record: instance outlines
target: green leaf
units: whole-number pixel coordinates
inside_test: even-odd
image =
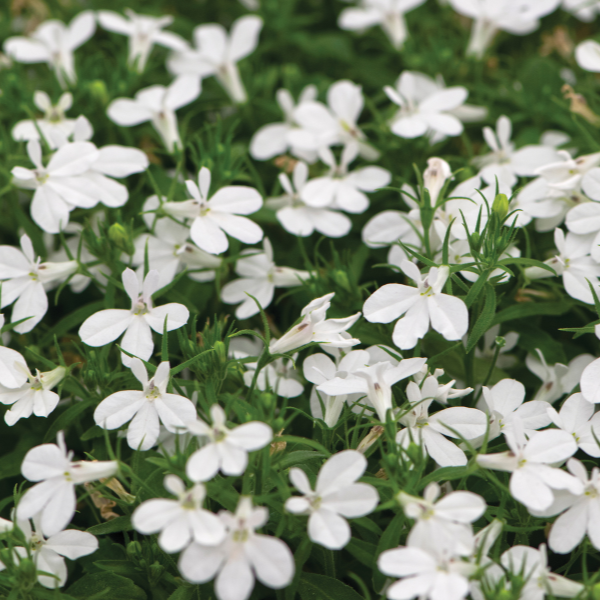
[[[169,596],[168,600],[193,600],[195,596],[197,588],[196,586],[186,586],[184,587],[180,587],[176,590]]]
[[[98,301],[83,306],[72,312],[66,317],[61,320],[48,331],[37,344],[40,348],[52,343],[54,335],[59,337],[81,323],[91,315],[99,311],[104,309],[104,301]]]
[[[464,466],[459,467],[443,467],[436,470],[423,478],[419,482],[419,491],[425,488],[429,483],[442,481],[442,482],[465,478],[469,473],[468,468]]]
[[[399,546],[401,533],[405,523],[405,517],[402,511],[399,511],[387,526],[380,539],[375,552],[375,558],[376,560],[383,551]],[[386,578],[377,568],[373,568],[373,586],[376,591],[380,591],[385,582]]]
[[[336,579],[322,575],[311,573],[304,573],[301,578],[298,591],[302,600],[364,600],[353,588]]]
[[[374,544],[352,537],[345,549],[356,559],[364,565],[372,569],[377,556],[377,548]]]
[[[486,287],[486,293],[484,306],[468,338],[466,352],[468,354],[473,350],[479,340],[490,328],[494,318],[496,307],[496,296],[494,288],[489,283]]]
[[[536,316],[549,315],[556,316],[561,315],[569,311],[574,304],[569,301],[559,301],[561,302],[534,303],[536,302],[519,303],[511,306],[498,312],[493,319],[492,325],[499,324],[508,321]]]
[[[214,351],[213,347],[204,351],[181,364],[175,367],[170,370],[170,376],[172,377],[191,365],[198,360],[204,355],[210,352]]]
[[[85,401],[79,402],[71,406],[55,419],[48,429],[44,438],[44,443],[49,443],[54,441],[58,432],[67,428],[69,424],[79,418],[80,415],[96,404],[94,400],[89,400]]]
[[[80,441],[86,441],[100,437],[103,437],[105,430],[98,426],[99,425],[94,425],[86,431],[80,436]]]
[[[277,465],[281,470],[283,470],[295,465],[302,464],[308,461],[327,457],[327,455],[321,452],[313,451],[294,451],[284,455]]]
[[[104,572],[85,575],[68,588],[67,592],[74,597],[84,600],[147,600],[147,596],[144,590],[134,584],[131,580],[109,572]]]
[[[465,299],[465,303],[469,309],[471,306],[479,296],[488,280],[488,271],[484,270],[479,276],[477,280],[471,287]]]
[[[87,529],[88,532],[94,535],[105,535],[125,531],[129,531],[133,529],[130,517],[128,516],[121,516],[103,523],[95,525]]]
[[[512,257],[500,261],[496,264],[506,266],[513,264],[524,266],[533,266],[541,268],[548,271],[555,276],[557,275],[556,271],[551,267],[543,262],[534,259],[521,257]]]

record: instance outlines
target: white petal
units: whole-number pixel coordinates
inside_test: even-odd
[[[367,462],[363,454],[354,450],[345,450],[330,457],[321,468],[317,479],[316,488],[316,492],[321,496],[340,490],[349,485],[357,481],[363,474],[367,466]]]
[[[364,516],[372,512],[377,505],[379,500],[378,494],[375,488],[369,484],[355,483],[347,486],[332,493],[322,495],[322,506],[347,518],[355,518]]]
[[[189,478],[194,482],[207,481],[213,478],[217,473],[220,467],[220,457],[215,443],[209,443],[193,453],[188,460],[186,466],[186,472]]]
[[[130,447],[135,450],[139,449],[143,451],[151,448],[156,444],[160,431],[159,421],[156,409],[152,403],[148,402],[144,402],[131,422],[127,432],[127,440]]]
[[[420,295],[417,289],[409,286],[397,284],[388,284],[381,287],[368,298],[363,307],[363,312],[366,318],[369,322],[388,323],[402,315],[414,305],[419,300]]]
[[[550,548],[555,552],[562,554],[566,554],[572,551],[582,541],[585,536],[589,520],[587,508],[589,504],[594,502],[594,500],[591,500],[578,503],[563,514],[553,523],[548,539]]]
[[[322,508],[310,515],[308,523],[308,533],[311,540],[329,549],[341,549],[350,541],[351,533],[350,527],[345,519],[334,512]]]
[[[91,346],[102,346],[116,340],[128,328],[134,317],[129,310],[117,309],[108,309],[96,313],[84,321],[79,330],[79,335],[84,343]]]
[[[253,15],[249,15],[240,18],[235,21],[231,29],[229,41],[228,56],[229,60],[236,62],[244,58],[253,52],[256,48],[258,44],[258,38],[263,25],[262,19]]]
[[[226,563],[225,563],[215,581],[215,592],[219,600],[247,600],[254,586],[254,577],[248,561],[245,555],[240,552],[229,557]]]
[[[93,553],[98,547],[98,541],[96,537],[89,533],[75,530],[69,530],[58,533],[47,540],[45,547],[51,549],[55,552],[72,560],[75,560],[80,557]]]
[[[135,530],[144,534],[150,534],[159,532],[170,522],[176,519],[181,514],[182,509],[177,501],[165,499],[152,499],[144,502],[137,507],[132,516],[132,523]]]
[[[224,558],[223,554],[213,547],[202,546],[193,542],[181,553],[178,565],[181,573],[187,580],[193,583],[204,583],[214,578],[220,568]]]
[[[131,319],[121,342],[121,347],[131,354],[143,360],[148,360],[151,356],[154,348],[154,344],[152,338],[151,330],[143,316],[138,315],[134,315]],[[122,363],[127,366],[131,361],[131,357],[122,353]]]
[[[189,319],[189,311],[184,305],[177,303],[170,303],[162,306],[155,307],[144,316],[146,323],[158,333],[162,334],[164,330],[165,322],[167,331],[172,331],[186,325]]]

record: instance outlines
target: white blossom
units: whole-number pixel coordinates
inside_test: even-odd
[[[256,386],[259,390],[264,391],[270,389],[279,396],[286,398],[293,398],[298,396],[303,393],[304,387],[294,365],[297,355],[295,353],[290,359],[284,358],[279,358],[262,368],[256,379]],[[246,370],[243,376],[244,382],[247,387],[251,386],[254,379],[257,363],[245,363]]]
[[[600,1],[596,0],[563,0],[561,7],[562,9],[571,13],[578,19],[585,22],[592,22],[600,12]]]
[[[600,72],[600,44],[594,40],[586,40],[577,45],[575,52],[575,58],[578,64],[582,69],[593,72]]]

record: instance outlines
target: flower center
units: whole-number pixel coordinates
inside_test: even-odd
[[[244,528],[245,529],[240,529],[233,532],[232,537],[233,542],[238,542],[243,543],[247,541],[249,537],[249,530]]]
[[[136,315],[143,315],[149,313],[148,308],[146,303],[140,298],[136,303],[133,309],[133,314]]]

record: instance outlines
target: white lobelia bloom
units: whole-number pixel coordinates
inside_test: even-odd
[[[199,419],[187,423],[188,431],[202,438],[206,443],[189,457],[186,467],[186,472],[191,481],[206,481],[213,478],[220,470],[223,474],[231,476],[238,476],[244,473],[248,460],[248,452],[262,449],[271,442],[273,435],[271,428],[265,423],[254,421],[245,423],[231,429],[226,426],[226,414],[221,406],[214,404],[210,408],[211,426]]]
[[[593,72],[600,72],[600,44],[594,40],[589,39],[578,44],[575,50],[575,57],[577,63],[582,69]]]
[[[77,80],[74,63],[74,51],[91,38],[95,31],[96,23],[94,12],[89,10],[78,13],[67,27],[63,22],[56,20],[49,20],[42,23],[33,31],[29,37],[11,37],[6,40],[3,47],[5,54],[16,61],[27,64],[45,62],[53,69],[61,87],[75,84]]]
[[[13,390],[22,386],[28,381],[28,369],[27,364],[23,356],[18,352],[4,346],[0,346],[0,386]],[[4,316],[0,314],[0,325],[4,324]]]
[[[36,375],[31,374],[28,368],[19,361],[15,361],[14,368],[23,372],[28,380],[20,387],[13,389],[5,387],[0,383],[0,403],[13,406],[4,414],[4,419],[8,426],[13,426],[20,418],[28,418],[33,414],[40,417],[47,417],[56,407],[59,401],[59,395],[51,390],[62,381],[66,373],[66,369],[60,365],[51,371],[43,373],[36,369]]]
[[[594,20],[597,14],[600,14],[600,0],[563,0],[561,7],[562,9],[571,13],[578,19],[585,22],[590,22]]]
[[[508,572],[523,578],[525,583],[520,592],[520,598],[531,600],[544,600],[549,594],[553,597],[568,598],[578,597],[585,588],[582,583],[576,582],[550,571],[547,564],[547,554],[546,547],[543,543],[538,550],[531,547],[519,545],[513,547],[503,553],[500,559],[501,564]]]
[[[584,399],[593,404],[597,404],[600,403],[600,358],[589,362],[580,374],[580,388],[583,395]],[[599,334],[600,327],[597,324],[596,329],[596,336],[600,337]],[[576,386],[573,386],[570,391]]]
[[[97,425],[108,430],[116,429],[131,421],[127,431],[127,440],[130,447],[135,450],[147,451],[156,445],[160,431],[160,422],[170,433],[179,433],[184,431],[188,422],[196,418],[196,408],[189,398],[166,392],[170,374],[170,365],[168,361],[161,362],[152,378],[148,379],[147,369],[142,361],[134,357],[130,364],[131,372],[142,385],[143,391],[125,390],[114,393],[102,400],[94,412],[94,419]]]
[[[423,498],[412,496],[402,491],[395,497],[403,508],[405,515],[416,521],[409,534],[406,542],[408,546],[424,547],[433,540],[438,544],[454,553],[464,556],[468,556],[473,552],[475,545],[471,524],[482,516],[486,509],[486,504],[481,496],[467,491],[454,491],[438,499],[441,493],[441,487],[434,482],[427,486],[423,492]]]
[[[215,590],[217,600],[247,600],[253,590],[255,577],[268,588],[280,589],[290,584],[293,578],[295,568],[293,556],[287,545],[280,538],[259,534],[254,531],[264,526],[268,520],[268,510],[263,507],[253,507],[251,497],[241,496],[235,514],[225,511],[220,511],[219,516],[227,529],[227,536],[224,542],[216,547],[193,543],[181,553],[179,561],[179,569],[183,576],[192,583],[205,583],[216,577]]]
[[[571,434],[577,443],[578,448],[590,456],[597,458],[600,457],[600,447],[596,441],[600,434],[600,413],[594,415],[594,405],[586,400],[581,393],[575,393],[565,400],[559,412],[551,406],[547,406],[547,413],[556,427]]]
[[[21,519],[28,519],[40,513],[40,531],[47,536],[52,536],[65,528],[75,514],[76,504],[75,485],[111,477],[118,471],[118,461],[72,461],[73,453],[66,448],[63,432],[59,432],[56,444],[44,444],[33,448],[25,455],[21,468],[22,475],[28,480],[37,484],[29,488],[21,498],[16,509],[16,518]]]
[[[33,516],[34,529],[32,529],[29,519],[21,519],[16,522],[29,547],[17,546],[12,549],[17,563],[22,559],[31,557],[36,569],[38,583],[46,588],[53,589],[64,586],[67,580],[68,572],[64,557],[73,560],[94,553],[98,548],[98,541],[96,537],[87,532],[75,530],[66,530],[57,532],[46,539],[42,533],[38,516]],[[0,571],[6,566],[0,561]]]
[[[358,155],[359,149],[357,144],[351,143],[344,146],[339,165],[338,165],[332,152],[328,147],[324,147],[319,150],[319,157],[330,169],[327,175],[310,180],[303,187],[299,197],[309,206],[316,208],[329,208],[341,210],[351,213],[363,213],[369,206],[369,201],[364,192],[373,192],[380,188],[387,186],[391,180],[390,172],[380,167],[373,166],[357,169],[349,173],[348,166]]]
[[[464,397],[472,392],[474,388],[455,389],[453,387],[457,380],[452,380],[446,383],[441,383],[437,380],[445,374],[444,369],[436,368],[431,374],[427,365],[424,365],[420,371],[413,376],[414,381],[421,386],[424,380],[429,380],[428,385],[428,390],[433,391],[432,398],[439,403],[444,405],[448,405],[448,399],[452,399]],[[435,390],[434,382],[437,387]]]
[[[355,450],[346,450],[332,455],[323,465],[318,474],[314,492],[304,471],[296,467],[289,470],[290,481],[303,496],[292,496],[285,501],[285,510],[292,513],[309,515],[308,524],[308,536],[314,542],[332,550],[339,550],[347,545],[351,537],[351,530],[346,519],[362,517],[372,512],[379,502],[377,490],[371,485],[357,482],[363,475],[367,467],[367,461],[362,453]]]
[[[174,18],[169,15],[157,17],[146,15],[139,15],[127,7],[124,11],[127,18],[113,11],[103,10],[98,11],[97,15],[100,26],[105,29],[129,37],[129,52],[128,63],[140,73],[144,71],[149,56],[155,43],[173,50],[180,51],[187,49],[188,44],[177,34],[162,29],[172,24]]]
[[[27,153],[35,168],[29,169],[19,166],[12,168],[13,182],[18,187],[35,190],[30,209],[32,219],[42,229],[48,233],[57,233],[66,227],[69,221],[69,213],[75,206],[90,208],[96,205],[99,199],[87,179],[83,176],[100,157],[98,149],[91,142],[77,142],[65,144],[54,153],[45,168],[42,162],[42,153],[39,141],[34,139],[27,142]]]
[[[287,353],[312,342],[316,342],[334,348],[348,348],[360,343],[358,339],[344,337],[343,332],[347,331],[360,318],[360,312],[345,318],[326,319],[326,314],[331,304],[331,300],[335,294],[331,293],[313,300],[301,310],[302,321],[290,329],[281,338],[271,341],[269,350],[271,354]]]
[[[406,392],[409,402],[409,407],[399,419],[399,423],[406,426],[396,434],[396,443],[406,449],[413,443],[421,445],[424,457],[428,455],[441,467],[466,465],[468,461],[466,456],[462,449],[445,437],[473,440],[485,434],[487,423],[486,416],[481,410],[465,407],[452,407],[444,409],[430,416],[429,409],[438,387],[436,378],[426,378],[421,389],[415,382],[410,382],[407,387]]]
[[[293,185],[286,173],[279,173],[279,181],[285,193],[281,196],[267,199],[265,203],[266,207],[275,210],[277,219],[286,231],[294,235],[305,237],[309,236],[315,231],[327,237],[336,238],[345,236],[350,231],[352,224],[349,218],[340,212],[329,207],[318,208],[310,205],[301,198],[308,181],[308,168],[305,162],[300,161],[294,166],[293,177]]]
[[[131,519],[134,530],[146,535],[160,533],[158,540],[159,545],[166,553],[174,553],[179,552],[193,542],[207,546],[216,546],[224,540],[226,533],[225,527],[218,516],[201,507],[206,496],[206,490],[204,484],[196,483],[191,489],[186,489],[184,482],[178,476],[170,474],[164,478],[164,487],[171,494],[177,497],[177,500],[158,498],[148,500],[139,505],[134,512]]]
[[[335,375],[336,377],[317,386],[317,390],[331,396],[358,394],[365,397],[376,413],[379,420],[385,423],[388,410],[393,410],[392,399],[392,386],[398,382],[417,373],[426,363],[426,358],[412,358],[402,360],[395,366],[390,362],[380,362],[373,365],[356,368],[351,373],[343,372]]]
[[[391,121],[391,132],[403,138],[415,138],[428,134],[435,137],[444,136],[456,136],[461,134],[463,130],[462,122],[452,113],[463,105],[468,95],[466,88],[460,86],[431,90],[429,86],[423,85],[421,74],[405,70],[398,79],[394,88],[390,86],[384,87],[384,91],[390,100],[400,108]]]
[[[159,273],[153,270],[147,274],[140,294],[140,283],[134,271],[128,268],[121,274],[124,288],[132,303],[131,309],[109,309],[100,311],[87,318],[79,329],[79,335],[84,343],[90,346],[103,346],[115,340],[124,333],[121,346],[126,351],[143,360],[147,360],[151,357],[154,347],[152,330],[162,335],[164,329],[171,331],[185,325],[189,318],[189,311],[183,304],[171,303],[154,308],[151,295],[158,290]],[[127,366],[131,364],[132,358],[121,352],[123,364]]]
[[[259,226],[244,216],[258,211],[262,206],[262,198],[256,189],[246,186],[227,186],[220,189],[209,198],[211,182],[211,171],[203,166],[198,173],[198,184],[191,180],[186,180],[186,187],[192,198],[181,202],[167,202],[162,205],[162,210],[173,217],[191,219],[190,238],[201,249],[210,254],[219,254],[226,251],[229,246],[226,234],[248,244],[255,244],[263,239],[263,231]]]
[[[497,120],[495,132],[488,126],[483,128],[483,136],[492,153],[474,158],[474,163],[481,168],[479,175],[490,185],[495,185],[496,177],[499,184],[514,187],[517,182],[517,177],[530,177],[535,175],[538,168],[554,163],[560,162],[561,158],[557,151],[554,147],[545,145],[528,145],[516,150],[514,144],[511,140],[512,132],[512,122],[507,116],[502,115]]]
[[[394,49],[401,50],[408,35],[404,14],[424,4],[425,0],[362,0],[357,7],[347,8],[342,11],[338,20],[338,24],[341,29],[361,32],[375,25],[379,25],[387,35]]]
[[[73,134],[75,127],[75,120],[66,118],[64,113],[71,108],[73,99],[71,93],[66,92],[61,95],[56,105],[53,105],[48,95],[43,90],[34,92],[34,105],[45,114],[40,119],[19,121],[13,128],[11,134],[15,141],[27,141],[40,138],[40,132],[50,149],[54,150],[58,147],[56,135],[67,138]]]
[[[566,235],[562,229],[556,228],[554,232],[554,241],[558,253],[552,258],[546,260],[545,264],[551,267],[562,279],[565,290],[569,296],[588,304],[594,304],[594,298],[588,282],[599,291],[600,265],[590,256],[590,252],[595,234],[578,235],[569,231]],[[533,266],[525,268],[525,276],[531,280],[553,277],[552,273],[540,267]]]
[[[237,64],[241,60],[254,52],[258,45],[258,40],[263,24],[261,17],[251,15],[240,17],[234,22],[228,35],[224,27],[219,24],[207,24],[196,27],[193,33],[196,49],[189,49],[173,53],[166,63],[170,72],[176,75],[193,75],[200,78],[205,78],[214,75],[235,104],[241,104],[247,102],[247,94],[242,81]]]
[[[577,450],[577,444],[572,435],[564,431],[551,429],[533,433],[528,441],[525,436],[523,425],[517,417],[513,417],[510,430],[504,432],[506,442],[510,450],[506,452],[491,454],[481,454],[477,456],[477,461],[480,466],[485,468],[511,472],[509,488],[512,497],[532,510],[542,511],[550,507],[554,499],[553,490],[567,490],[574,494],[580,494],[584,491],[581,482],[565,471],[552,466],[561,463],[571,457]]]
[[[373,293],[365,302],[363,309],[366,320],[375,323],[388,323],[397,319],[392,338],[396,346],[402,349],[414,348],[419,339],[423,338],[431,326],[447,340],[460,340],[468,330],[468,311],[464,302],[459,298],[441,293],[449,274],[449,266],[432,267],[423,279],[417,265],[405,259],[401,265],[403,272],[417,283],[417,287],[398,284],[386,284]]]
[[[296,370],[294,363],[298,354],[294,354],[290,359],[284,358],[279,358],[262,368],[256,379],[256,386],[259,390],[264,391],[269,389],[273,391],[276,395],[287,398],[291,398],[296,397],[303,393],[304,387]],[[249,370],[244,372],[243,378],[246,386],[250,387],[254,378],[257,363],[246,363],[244,366]]]
[[[263,252],[248,250],[242,252],[243,257],[236,262],[235,271],[241,277],[225,284],[221,290],[221,299],[228,304],[235,304],[242,303],[237,307],[235,315],[239,319],[246,319],[259,313],[259,308],[254,300],[247,295],[250,294],[256,298],[263,309],[268,307],[273,299],[275,288],[286,288],[300,286],[304,280],[310,278],[311,274],[306,271],[302,271],[288,267],[279,267],[274,264],[272,246],[268,238],[263,238]]]
[[[249,150],[251,156],[256,160],[267,160],[283,154],[289,150],[293,155],[312,164],[316,159],[316,151],[303,151],[289,144],[288,133],[298,126],[294,118],[294,113],[296,105],[290,92],[286,89],[279,89],[276,94],[276,100],[286,121],[267,124],[256,131],[251,140]],[[298,101],[298,107],[306,102],[314,102],[317,97],[317,88],[313,85],[308,85],[301,92]]]
[[[288,139],[291,145],[303,151],[315,152],[324,147],[354,143],[358,143],[360,155],[367,160],[375,160],[379,157],[380,153],[366,142],[366,136],[358,126],[357,122],[363,109],[364,99],[361,86],[347,80],[342,80],[332,84],[327,93],[327,106],[317,101],[305,102],[295,108],[294,113],[294,118],[299,127],[291,130],[288,134]]]
[[[554,11],[559,5],[561,0],[449,0],[451,6],[459,13],[474,20],[472,27],[467,53],[478,59],[482,59],[485,52],[492,42],[497,32],[502,30],[515,35],[526,35],[536,30],[540,24],[540,18]]]
[[[26,319],[13,328],[18,333],[26,333],[32,330],[41,320],[48,310],[47,290],[51,289],[60,280],[73,274],[78,268],[78,261],[52,262],[41,262],[40,257],[36,257],[32,243],[29,237],[25,234],[20,237],[21,250],[7,245],[0,246],[0,272],[1,292],[0,309],[15,302],[11,317],[12,323]]]
[[[201,89],[200,80],[194,76],[181,76],[173,80],[168,87],[160,85],[154,85],[137,92],[134,99],[124,98],[118,98],[112,101],[107,110],[108,117],[118,125],[128,127],[138,125],[150,120],[153,126],[160,136],[168,152],[173,153],[176,148],[183,149],[177,123],[176,110],[191,103],[199,96]]]
[[[570,393],[579,382],[588,365],[594,362],[594,357],[590,354],[583,354],[576,357],[570,361],[568,365],[557,363],[554,365],[548,365],[541,351],[537,349],[539,360],[533,354],[528,354],[525,361],[527,368],[535,375],[542,380],[542,384],[533,399],[553,403],[564,395]],[[582,383],[582,391],[584,391],[584,397],[588,398]]]

